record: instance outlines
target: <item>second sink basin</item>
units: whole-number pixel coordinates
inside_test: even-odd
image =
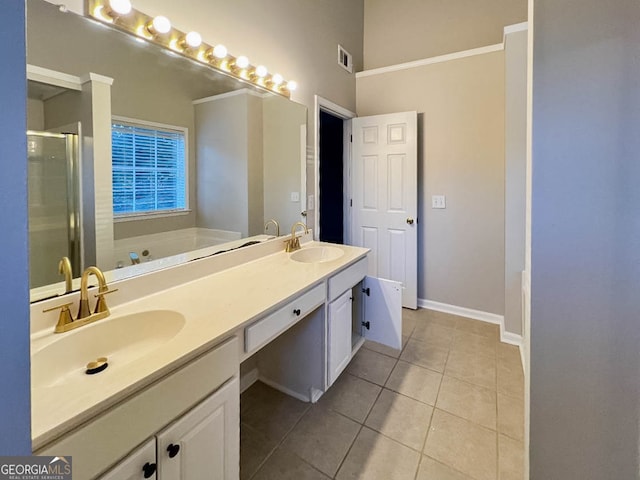
[[[295,261],[305,263],[319,263],[332,261],[344,256],[344,252],[341,248],[326,246],[317,246],[315,247],[307,247],[292,253],[290,258]]]
[[[176,336],[185,324],[185,317],[178,312],[167,310],[155,310],[100,320],[93,324],[81,327],[71,333],[60,334],[60,338],[33,354],[31,360],[32,385],[36,388],[60,386],[104,375],[85,375],[87,363],[96,361],[99,357],[107,357],[108,366],[105,372],[118,369],[146,355]]]

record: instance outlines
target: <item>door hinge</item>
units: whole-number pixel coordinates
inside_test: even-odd
[[[350,135],[350,141],[352,144],[353,139],[352,135]]]
[[[363,322],[365,321],[361,322],[361,325],[367,329],[368,330],[370,330],[370,323],[369,321]]]
[[[366,288],[362,288],[362,293],[364,293],[368,296],[370,296],[370,288],[368,287]]]
[[[350,207],[354,206],[353,205],[353,201],[354,200],[350,199]]]

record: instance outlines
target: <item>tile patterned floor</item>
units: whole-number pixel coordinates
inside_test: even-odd
[[[518,348],[500,343],[498,326],[429,310],[404,310],[403,315],[403,348],[401,352],[376,344],[366,343],[334,385],[315,406],[300,402],[258,382],[241,396],[241,480],[523,480],[524,385]]]

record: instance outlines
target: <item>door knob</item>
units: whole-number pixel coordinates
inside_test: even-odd
[[[410,225],[412,225],[414,223],[414,219],[410,217],[406,219],[406,223]]]

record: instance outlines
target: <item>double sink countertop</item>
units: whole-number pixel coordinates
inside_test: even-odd
[[[204,353],[250,324],[368,254],[368,249],[348,246],[310,242],[302,245],[302,249],[327,246],[342,249],[343,255],[333,260],[317,263],[304,263],[291,260],[291,254],[281,251],[175,286],[111,308],[111,314],[108,318],[63,334],[53,334],[53,327],[45,334],[32,335],[32,429],[33,449],[37,450],[58,437],[90,420],[95,416]],[[156,346],[145,344],[145,336],[138,334],[139,341],[128,347],[144,353],[129,352],[118,366],[118,352],[91,352],[94,357],[114,355],[109,368],[96,375],[85,375],[83,366],[92,359],[78,365],[77,371],[59,381],[41,381],[43,374],[34,370],[46,367],[33,361],[48,349],[55,349],[65,356],[63,344],[53,345],[66,340],[72,345],[71,336],[79,334],[88,335],[88,329],[98,328],[105,322],[118,321],[120,317],[146,313],[142,316],[122,318],[122,327],[126,336],[126,322],[144,318],[144,329],[154,328],[148,317],[155,315],[179,319],[168,337],[160,341]],[[145,282],[145,275],[135,280]]]

